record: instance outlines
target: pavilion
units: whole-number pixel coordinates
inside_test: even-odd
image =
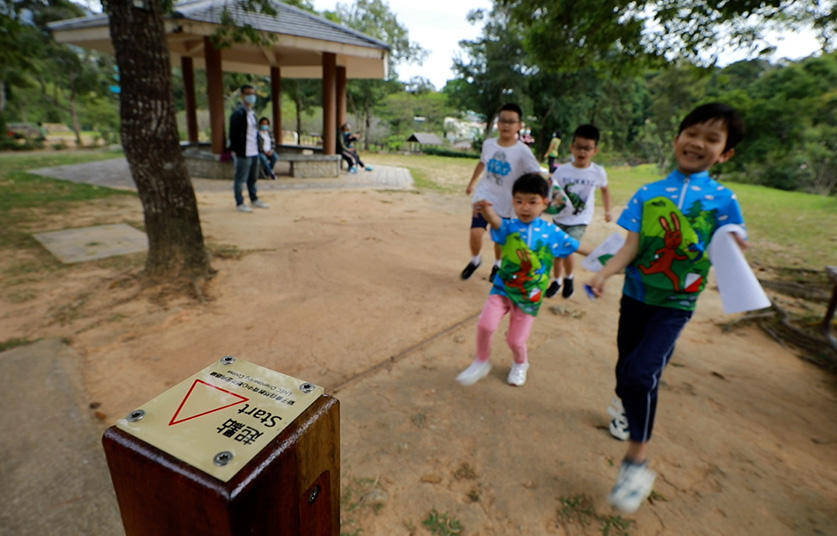
[[[175,4],[171,13],[165,17],[166,37],[173,65],[179,64],[182,69],[185,88],[188,138],[190,143],[198,144],[198,132],[195,102],[194,68],[205,69],[207,77],[211,134],[211,150],[214,155],[222,155],[226,145],[223,72],[236,72],[270,77],[274,133],[277,140],[282,140],[281,95],[281,78],[322,79],[323,92],[323,155],[336,155],[337,125],[346,122],[346,84],[348,79],[382,79],[387,77],[390,48],[388,44],[300,9],[275,0],[270,0],[277,14],[273,16],[244,11],[237,0],[185,0]],[[113,54],[108,17],[102,14],[56,22],[49,25],[56,41]],[[223,50],[214,47],[210,36],[221,28],[222,13],[226,10],[240,27],[248,25],[265,36],[273,38],[272,44],[263,46],[239,42]]]

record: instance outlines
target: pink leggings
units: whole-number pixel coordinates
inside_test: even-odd
[[[514,362],[521,364],[527,362],[527,350],[526,343],[531,332],[535,317],[525,313],[506,297],[494,294],[490,294],[487,299],[480,315],[477,327],[476,350],[476,360],[484,362],[490,360],[492,339],[502,319],[506,314],[510,312],[510,322],[507,337],[507,342],[513,354]]]

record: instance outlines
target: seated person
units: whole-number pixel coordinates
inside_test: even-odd
[[[349,166],[349,173],[357,173],[357,167],[364,168],[368,171],[372,171],[371,166],[365,166],[361,160],[353,143],[360,137],[358,135],[351,132],[351,128],[348,123],[344,123],[340,128],[341,133],[338,134],[338,148],[343,158]]]
[[[270,120],[266,117],[262,117],[259,121],[259,130],[257,139],[259,152],[259,159],[267,177],[276,180],[276,175],[274,172],[274,167],[278,160],[278,155],[274,149],[276,146],[270,126]]]

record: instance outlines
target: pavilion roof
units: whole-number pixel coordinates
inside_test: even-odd
[[[223,70],[253,74],[269,74],[271,66],[280,67],[283,78],[321,78],[322,53],[330,52],[337,54],[337,65],[346,67],[347,78],[385,78],[390,47],[387,43],[343,26],[301,9],[275,0],[270,0],[277,12],[276,16],[248,12],[241,8],[239,0],[185,0],[175,4],[172,13],[166,17],[166,34],[173,62],[183,56],[193,57],[197,68],[204,68],[203,57],[204,37],[210,36],[220,28],[224,8],[240,26],[248,25],[256,30],[277,37],[271,46],[259,46],[247,43],[236,44],[222,51]],[[113,54],[107,14],[100,14],[86,17],[54,22],[49,25],[57,41]]]

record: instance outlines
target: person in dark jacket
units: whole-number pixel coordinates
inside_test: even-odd
[[[245,204],[242,192],[244,183],[246,183],[252,207],[269,209],[269,205],[258,199],[256,183],[258,176],[259,156],[257,119],[253,107],[256,101],[255,90],[253,86],[245,84],[240,89],[242,103],[231,113],[229,125],[229,147],[234,160],[235,173],[234,180],[234,193],[237,210],[241,212],[250,212],[254,210]]]

